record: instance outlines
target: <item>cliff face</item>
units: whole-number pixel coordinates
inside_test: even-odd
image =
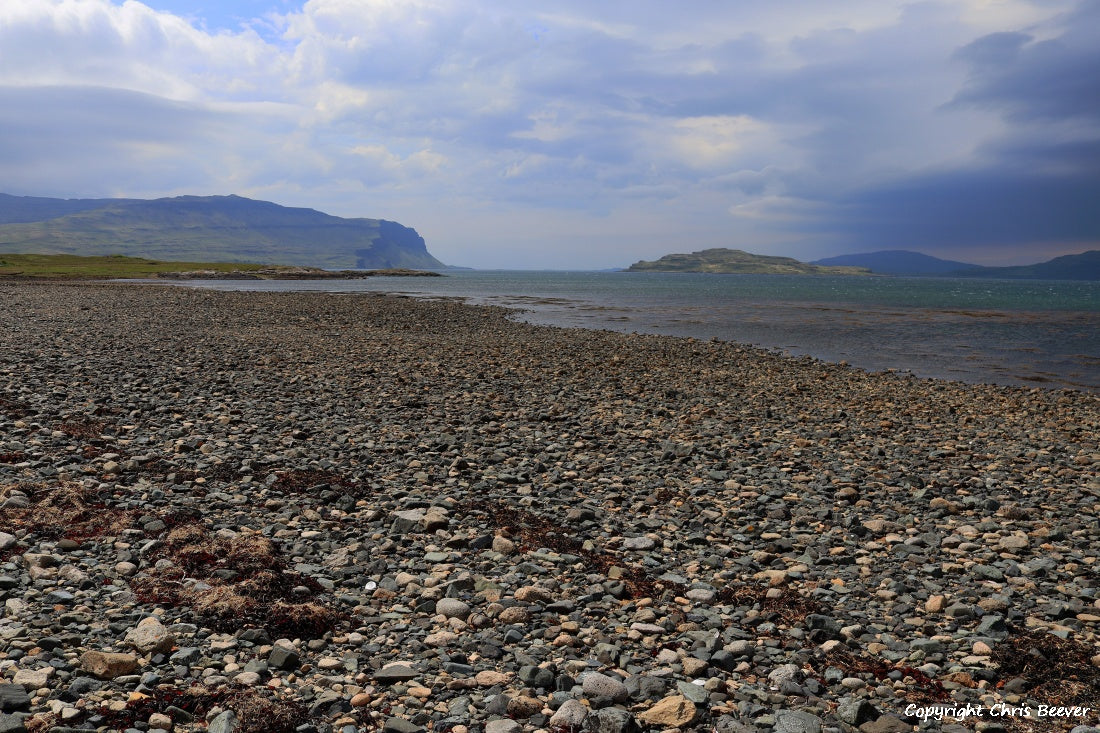
[[[149,200],[124,199],[112,200],[71,200],[0,196],[0,252],[91,255],[122,255],[169,260],[251,262],[272,263],[330,268],[440,268],[445,266],[429,253],[423,239],[416,231],[395,222],[365,218],[346,219],[310,209],[287,207],[237,196],[188,196]]]
[[[379,238],[368,248],[355,251],[357,269],[367,269],[379,267],[390,268],[408,267],[412,268],[439,267],[443,266],[429,254],[424,239],[413,229],[391,221],[379,220]],[[436,263],[432,265],[423,264],[426,258]]]

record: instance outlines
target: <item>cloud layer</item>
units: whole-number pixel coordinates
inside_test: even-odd
[[[226,27],[126,0],[31,0],[0,7],[0,191],[59,196],[153,196],[186,193],[236,193],[343,215],[385,217],[416,227],[443,261],[483,267],[609,267],[670,252],[720,245],[804,257],[898,247],[982,262],[1031,261],[1100,245],[1100,76],[1100,5],[1091,0],[907,2],[782,0],[774,3],[559,2],[542,12],[499,0],[315,0],[295,5],[281,0],[222,3],[226,16],[249,19]]]

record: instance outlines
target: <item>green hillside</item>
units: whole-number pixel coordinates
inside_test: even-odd
[[[741,250],[722,248],[715,248],[689,253],[668,254],[655,261],[639,261],[626,269],[630,272],[670,272],[770,274],[820,274],[869,275],[867,268],[822,266],[805,263],[792,258],[752,254]]]
[[[430,255],[417,231],[390,221],[364,218],[346,219],[303,208],[292,208],[236,196],[188,196],[151,200],[52,200],[5,196],[0,199],[0,223],[0,242],[0,252],[88,255],[117,255],[175,261],[272,263],[329,268],[440,268],[444,265]],[[24,220],[36,211],[48,216],[67,209],[73,212],[35,221]]]
[[[0,278],[76,279],[131,278],[147,278],[160,276],[166,273],[201,270],[222,273],[238,272],[243,273],[262,272],[266,269],[264,265],[244,263],[170,262],[120,256],[90,256],[23,254],[0,254]]]

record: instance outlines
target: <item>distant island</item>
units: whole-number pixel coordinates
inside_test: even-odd
[[[429,253],[422,237],[413,229],[388,220],[361,218],[346,219],[305,208],[292,208],[236,196],[184,196],[156,199],[61,199],[0,194],[0,253],[91,255],[120,255],[164,261],[266,263],[330,269],[387,269],[392,268],[441,269],[446,266]]]
[[[837,266],[826,266],[806,263],[789,257],[758,255],[735,249],[713,248],[685,254],[681,253],[666,255],[655,261],[639,261],[627,268],[626,272],[678,272],[732,274],[806,274],[829,275],[871,275],[870,270],[861,267]]]
[[[911,276],[938,276],[984,278],[1023,279],[1080,280],[1091,281],[1100,280],[1100,250],[1091,250],[1079,254],[1060,256],[1047,261],[1025,266],[990,267],[939,258],[917,252],[902,250],[888,250],[866,253],[844,255],[817,260],[814,264],[826,266],[850,266],[866,268],[877,274]]]
[[[837,256],[806,263],[793,258],[753,254],[738,249],[713,248],[689,253],[668,254],[654,261],[639,261],[626,268],[625,272],[656,272],[774,274],[932,276],[981,278],[1074,280],[1093,281],[1100,280],[1100,250],[1092,250],[1026,266],[991,267],[938,258],[918,252],[903,250],[890,250]]]

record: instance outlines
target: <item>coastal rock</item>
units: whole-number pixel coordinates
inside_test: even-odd
[[[564,701],[551,717],[549,721],[550,726],[554,728],[563,728],[569,730],[579,730],[583,726],[588,715],[588,709],[579,700],[573,699]]]
[[[420,674],[417,670],[408,665],[399,663],[392,663],[374,673],[374,679],[378,682],[384,684],[389,684],[407,681],[417,678]]]
[[[694,704],[682,696],[677,695],[663,699],[642,713],[637,715],[637,719],[648,725],[670,728],[676,728],[688,725],[694,721],[697,715],[697,710]]]
[[[39,689],[48,687],[50,679],[55,672],[55,668],[50,667],[38,669],[20,669],[16,671],[12,678],[12,682],[17,685],[21,685],[27,690],[31,692]]]
[[[485,726],[485,733],[521,733],[523,730],[523,726],[515,720],[507,719],[490,720]]]
[[[436,602],[435,612],[449,618],[456,618],[464,621],[471,614],[471,609],[468,604],[460,600],[452,598],[443,598]]]
[[[629,694],[625,685],[621,680],[596,672],[590,672],[583,677],[582,686],[584,694],[589,697],[601,697],[608,698],[616,702],[623,702],[628,699]]]
[[[595,733],[632,733],[639,729],[630,711],[612,707],[597,710],[593,715],[593,724],[590,729]]]
[[[18,716],[4,713],[0,713],[0,733],[28,733],[27,729],[24,724],[24,719]]]
[[[653,549],[656,544],[654,539],[644,536],[638,537],[630,537],[623,540],[622,545],[623,549],[627,550],[642,551]]]
[[[508,702],[506,708],[506,713],[511,717],[515,719],[526,719],[541,712],[543,708],[542,702],[537,698],[525,695],[522,695],[511,698]]]
[[[105,652],[90,650],[83,653],[80,658],[81,665],[84,670],[101,679],[113,679],[123,675],[131,674],[138,669],[138,661],[134,654]]]
[[[231,710],[226,710],[219,714],[210,721],[208,728],[208,733],[235,733],[239,728],[239,720],[235,712]]]
[[[31,705],[31,697],[21,684],[9,684],[0,683],[0,712],[11,712],[21,710],[26,710]]]
[[[478,685],[485,687],[490,687],[496,685],[502,685],[507,683],[510,679],[510,675],[492,670],[484,670],[476,674],[475,679]]]
[[[277,643],[272,649],[267,660],[268,665],[275,668],[285,670],[292,670],[298,668],[301,663],[301,655],[292,645]]]
[[[450,520],[446,513],[438,509],[432,509],[425,512],[420,522],[421,528],[426,532],[430,533],[445,529],[449,526]]]
[[[171,651],[176,639],[156,617],[150,616],[141,620],[135,628],[128,632],[126,639],[135,649],[144,654],[159,652],[167,653]]]
[[[780,710],[775,712],[775,725],[773,729],[776,733],[822,733],[822,720],[813,714],[800,711]]]
[[[404,534],[413,530],[418,530],[422,529],[425,516],[423,512],[416,510],[404,510],[393,513],[393,521],[391,527],[391,531],[396,534]]]

